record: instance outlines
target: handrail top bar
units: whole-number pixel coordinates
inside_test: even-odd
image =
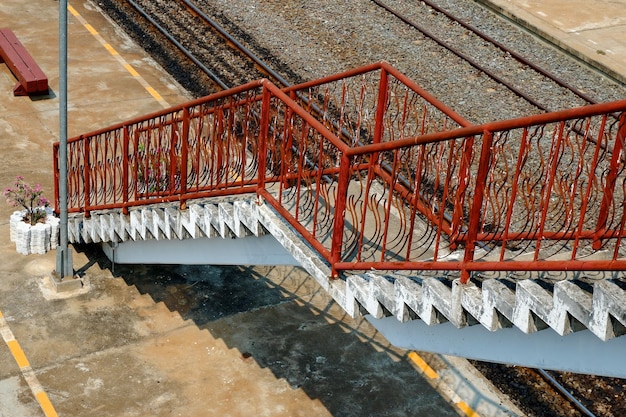
[[[224,98],[229,96],[264,86],[263,84],[270,81],[266,79],[258,79],[234,88],[217,92],[213,94],[195,99],[187,102],[140,116],[99,129],[71,138],[68,142],[76,141],[89,136],[94,136],[130,125],[134,124],[165,115],[182,111],[185,109]],[[55,142],[52,146],[58,146],[60,142]]]
[[[461,126],[470,126],[475,125],[460,115],[454,110],[445,104],[423,88],[421,87],[411,79],[397,69],[386,62],[382,62],[382,65],[385,70],[422,97],[436,108],[445,114]]]
[[[289,96],[286,92],[275,85],[270,80],[265,80],[262,85],[278,98],[293,111],[301,117],[328,140],[343,153],[349,152],[350,146],[342,141],[325,126],[297,103],[289,97]]]
[[[325,77],[312,80],[302,83],[283,88],[282,90],[287,93],[313,87],[324,84],[326,84],[347,78],[378,70],[382,68],[381,62],[369,64],[361,67],[330,75]]]
[[[330,141],[349,157],[374,152],[385,151],[422,144],[436,142],[480,135],[486,131],[501,131],[548,123],[554,123],[568,119],[589,117],[603,114],[626,111],[626,99],[612,102],[585,106],[548,113],[526,116],[519,118],[474,125],[455,112],[385,61],[381,61],[341,73],[281,89],[265,78],[249,82],[240,86],[225,90],[145,115],[121,122],[71,138],[67,142],[73,142],[88,137],[98,135],[165,115],[179,112],[185,109],[261,87],[269,88],[274,95],[278,96],[302,117],[306,119]],[[393,76],[460,125],[460,128],[402,139],[353,147],[347,145],[330,132],[324,125],[311,116],[294,101],[289,98],[288,93],[293,92],[370,72],[382,69]],[[52,148],[57,148],[60,142],[54,142]]]
[[[461,126],[473,126],[470,122],[418,85],[405,75],[385,61],[381,61],[341,73],[284,88],[277,87],[269,80],[264,78],[252,81],[243,85],[202,97],[177,105],[121,122],[70,138],[67,142],[73,142],[88,137],[98,135],[155,118],[182,111],[187,108],[203,104],[264,86],[272,86],[273,91],[282,91],[287,94],[348,78],[378,70],[383,70],[392,75],[410,89]],[[58,142],[54,142],[53,146],[58,146]],[[346,148],[342,144],[340,148]],[[299,111],[300,116],[304,114]],[[294,108],[298,105],[290,107]]]
[[[485,123],[486,124],[468,126],[446,131],[438,132],[392,141],[353,147],[346,152],[346,156],[355,156],[375,152],[387,151],[411,146],[481,135],[485,132],[494,132],[521,128],[544,124],[560,122],[571,119],[583,118],[618,112],[626,112],[626,99],[607,103],[602,103],[547,113],[500,121]]]
[[[390,64],[384,60],[374,63],[333,75],[284,88],[281,90],[287,93],[326,84],[343,79],[352,77],[377,70],[383,70],[392,75],[406,86],[426,100],[436,108],[444,113],[461,126],[469,126],[473,124],[471,123],[417,84]]]

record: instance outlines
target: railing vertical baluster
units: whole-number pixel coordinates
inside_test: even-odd
[[[90,186],[91,182],[91,174],[90,149],[90,138],[86,138],[84,141],[84,205],[84,214],[86,218],[90,217],[91,200],[90,196],[91,188]]]
[[[469,227],[468,232],[463,263],[461,271],[461,283],[465,284],[469,281],[470,275],[467,264],[473,261],[477,235],[480,227],[482,208],[487,179],[490,167],[493,138],[493,133],[489,131],[484,131],[480,158],[476,181],[476,187],[472,204],[470,211]]]
[[[139,137],[140,135],[138,125],[136,125],[132,135],[132,142],[128,145],[132,147],[132,151],[134,155],[134,168],[132,172],[133,178],[132,178],[134,189],[134,194],[133,199],[136,200],[138,199],[139,189],[138,179],[139,173]],[[129,134],[129,142],[131,138]]]
[[[235,113],[236,113],[234,102],[229,107],[225,122],[225,135],[224,158],[224,163],[226,166],[225,170],[224,183],[226,187],[235,182],[237,174],[234,170],[235,165],[231,151],[231,145],[234,138]]]
[[[357,248],[356,258],[359,263],[362,259],[363,241],[365,237],[365,233],[368,207],[368,202],[371,186],[375,179],[376,166],[379,162],[379,152],[373,152],[368,159],[366,182],[364,194],[365,201],[362,202],[361,218],[359,228],[359,234]]]
[[[212,186],[220,186],[223,182],[223,172],[225,168],[223,161],[223,144],[224,122],[224,114],[227,108],[230,103],[225,103],[224,105],[219,107],[215,113],[214,122],[215,133],[212,142],[212,154],[210,155],[214,171]]]
[[[524,128],[521,137],[515,172],[511,187],[511,192],[508,205],[505,216],[505,223],[503,229],[504,238],[502,239],[500,255],[500,261],[504,260],[506,250],[505,250],[507,243],[511,225],[515,203],[518,196],[520,173],[526,160],[529,144],[529,135],[528,128]]]
[[[166,172],[168,185],[167,194],[172,195],[175,193],[179,193],[179,191],[176,187],[176,177],[178,170],[178,164],[177,151],[178,143],[180,140],[178,128],[179,128],[177,115],[172,115],[170,123],[169,165]],[[181,208],[185,205],[181,204]]]
[[[350,168],[351,158],[342,153],[341,158],[338,181],[337,196],[335,206],[335,215],[332,238],[331,249],[331,278],[338,278],[338,272],[333,265],[341,260],[341,255],[343,243],[343,238],[345,222],[346,206],[348,186],[350,179]]]
[[[451,227],[450,244],[454,249],[459,242],[462,231],[464,216],[464,203],[468,186],[470,181],[470,168],[473,155],[474,137],[468,137],[463,140],[463,147],[459,169],[458,186],[456,195],[454,199],[454,206],[451,221]],[[441,211],[445,212],[443,205]]]
[[[560,158],[562,152],[561,149],[562,146],[565,123],[561,121],[555,129],[557,130],[556,139],[554,134],[550,152],[549,168],[550,168],[547,180],[547,184],[545,184],[544,193],[542,197],[542,206],[541,215],[536,242],[535,252],[533,260],[538,260],[542,241],[544,237],[545,227],[549,211],[551,197]]]
[[[320,211],[319,212],[320,198],[320,193],[324,185],[323,186],[322,176],[324,168],[324,138],[320,138],[319,143],[320,144],[318,156],[317,167],[316,183],[315,190],[313,216],[312,230],[312,234],[313,238],[317,240],[317,231],[319,223],[318,223]],[[300,202],[298,200],[298,207],[300,206]]]
[[[241,128],[240,156],[240,171],[238,175],[241,181],[241,187],[243,187],[246,181],[247,153],[249,136],[249,132],[250,104],[250,99],[251,98],[247,97],[245,111],[242,112],[242,120],[239,121]]]
[[[281,143],[277,144],[273,152],[278,153],[278,157],[275,163],[279,164],[278,171],[274,170],[273,176],[278,175],[279,177],[279,191],[278,198],[280,203],[282,204],[284,191],[288,187],[286,167],[287,169],[286,153],[288,148],[288,144],[292,141],[293,131],[293,114],[291,108],[287,106],[284,112],[283,119],[283,124],[282,139]],[[296,203],[296,219],[298,219],[298,210],[300,205]],[[315,233],[315,229],[313,229],[313,233]]]
[[[181,144],[181,154],[180,171],[179,175],[181,199],[180,204],[182,208],[186,208],[186,200],[184,197],[187,193],[188,162],[189,140],[190,124],[191,124],[189,108],[184,106],[183,111],[183,120]],[[194,139],[196,143],[200,143],[201,137],[201,132],[197,130],[198,137]]]
[[[453,163],[456,141],[449,141],[449,150],[447,162],[447,166],[445,169],[445,177],[441,198],[440,209],[438,214],[437,225],[438,225],[437,230],[434,251],[434,258],[437,259],[439,252],[439,245],[441,241],[441,236],[444,230],[444,226],[446,222],[446,209],[450,188],[450,183],[452,179]],[[456,209],[456,203],[455,206],[453,210]],[[442,148],[442,155],[444,153]]]
[[[122,180],[123,185],[122,188],[122,199],[123,207],[122,205],[123,214],[127,215],[129,213],[127,204],[129,201],[129,158],[130,148],[129,129],[128,125],[123,125],[123,144],[121,152],[123,153]]]
[[[606,122],[606,118],[603,117],[597,135],[597,140],[588,137],[590,132],[591,118],[587,119],[585,130],[586,131],[584,139],[585,143],[589,142],[595,145],[592,159],[589,161],[582,159],[578,161],[579,165],[579,171],[583,171],[585,165],[588,164],[588,172],[587,185],[581,200],[581,205],[579,213],[578,223],[576,227],[572,253],[572,261],[576,256],[579,243],[583,236],[583,231],[585,227],[585,219],[587,215],[587,210],[592,194],[596,180],[596,171],[600,158],[600,151],[605,148],[602,139],[604,135],[604,131]],[[585,153],[581,152],[581,157]]]
[[[393,163],[391,171],[391,177],[389,181],[389,188],[385,211],[385,221],[383,227],[382,239],[380,244],[381,256],[380,261],[384,263],[387,249],[388,238],[391,215],[392,206],[394,195],[394,189],[398,179],[397,171],[398,172],[399,155],[400,151],[397,149],[393,151],[394,156],[393,159]]]
[[[260,130],[258,153],[258,174],[257,197],[260,198],[259,191],[265,189],[265,178],[267,150],[267,143],[269,130],[269,126],[271,106],[271,92],[263,85]]]
[[[425,145],[417,146],[415,162],[415,168],[414,170],[415,176],[413,184],[413,195],[410,201],[411,216],[410,221],[410,230],[413,230],[419,213],[418,205],[421,199],[422,195],[421,187],[423,171],[423,165],[425,157]],[[407,247],[405,260],[409,262],[410,258],[413,234],[411,233]],[[434,260],[437,261],[437,256],[434,256]]]
[[[601,235],[605,232],[608,215],[612,202],[617,178],[619,174],[619,166],[624,157],[624,142],[626,139],[626,113],[622,113],[619,122],[618,130],[613,148],[609,171],[604,189],[600,211],[598,218],[596,232],[597,237],[593,243],[593,247],[596,251],[602,246]]]

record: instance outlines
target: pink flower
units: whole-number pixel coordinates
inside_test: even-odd
[[[26,216],[32,225],[36,224],[41,219],[46,217],[45,207],[49,206],[49,200],[42,196],[43,192],[39,183],[33,188],[24,182],[24,177],[20,176],[17,176],[14,188],[10,187],[4,190],[4,195],[6,198],[8,203],[14,206],[20,206],[27,210]]]

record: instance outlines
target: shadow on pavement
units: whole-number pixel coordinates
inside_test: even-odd
[[[392,348],[365,320],[349,318],[304,270],[293,267],[269,267],[182,265],[112,265],[97,246],[85,246],[76,249],[84,252],[92,262],[96,262],[144,294],[149,294],[155,302],[161,302],[186,320],[192,320],[200,330],[208,330],[212,336],[223,340],[229,348],[236,348],[244,361],[255,361],[260,367],[269,369],[275,377],[286,380],[293,389],[301,389],[311,398],[320,400],[326,409],[334,416],[458,416],[457,412],[415,369],[406,356],[407,352]]]

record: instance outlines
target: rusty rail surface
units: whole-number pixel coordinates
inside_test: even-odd
[[[328,261],[336,277],[342,272],[369,270],[459,270],[465,283],[473,271],[514,271],[613,270],[626,269],[623,244],[626,224],[624,143],[626,139],[626,100],[476,126],[471,124],[387,64],[379,63],[282,90],[265,79],[68,140],[68,205],[70,213],[117,209],[126,213],[134,206],[177,201],[184,210],[187,200],[254,192],[270,205]],[[58,181],[57,149],[55,144],[55,172]]]

